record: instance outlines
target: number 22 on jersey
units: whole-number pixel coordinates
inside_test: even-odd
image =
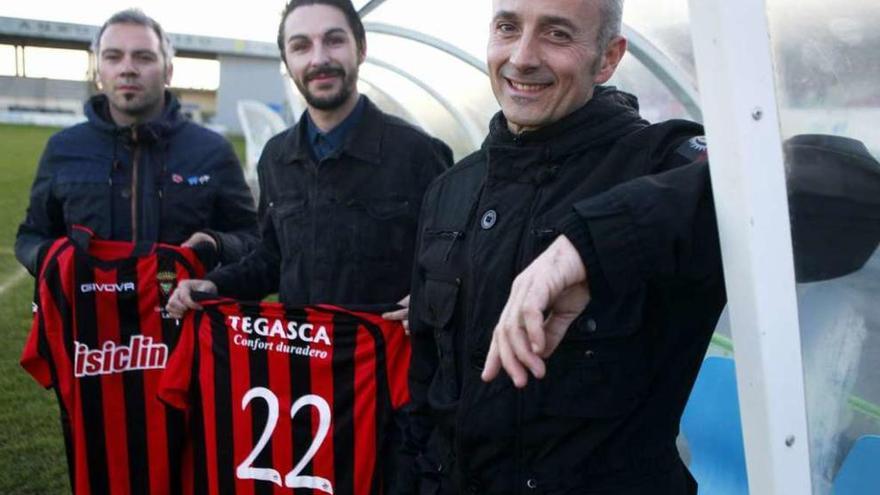
[[[291,421],[300,410],[309,405],[318,411],[318,426],[316,434],[307,452],[284,478],[283,486],[290,488],[307,488],[316,489],[332,495],[334,490],[331,483],[328,479],[318,476],[300,475],[305,466],[310,462],[326,438],[331,422],[331,413],[329,405],[324,399],[317,395],[311,394],[299,398],[293,404],[290,410]],[[273,468],[261,468],[253,467],[253,463],[270,439],[279,419],[279,405],[277,397],[269,389],[262,387],[254,387],[247,392],[242,399],[242,410],[246,409],[251,401],[255,399],[261,399],[266,402],[268,409],[268,418],[260,437],[250,454],[237,466],[236,476],[241,479],[253,479],[271,482],[281,486],[282,482],[280,472]]]

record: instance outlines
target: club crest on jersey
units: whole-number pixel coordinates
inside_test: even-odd
[[[161,271],[157,273],[157,279],[160,289],[165,296],[169,295],[173,288],[177,278],[176,274],[174,272],[166,271]]]
[[[332,347],[326,328],[322,325],[316,328],[313,324],[293,321],[284,322],[280,320],[261,317],[256,318],[245,316],[229,315],[227,319],[227,325],[237,331],[249,334],[254,334],[265,337],[276,337],[291,340],[297,340],[309,343],[319,343]]]
[[[123,345],[107,340],[99,349],[91,349],[86,345],[74,340],[75,353],[74,364],[74,374],[78,377],[104,375],[138,370],[159,369],[165,368],[169,352],[168,347],[161,343],[154,343],[152,337],[140,335],[135,335],[130,338],[128,345]]]
[[[80,285],[80,292],[85,293],[99,292],[118,293],[133,292],[136,290],[134,282],[125,282],[121,283],[86,283]]]

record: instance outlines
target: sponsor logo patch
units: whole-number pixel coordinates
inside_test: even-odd
[[[91,349],[86,345],[74,340],[75,353],[74,362],[74,374],[78,377],[104,375],[137,370],[160,369],[165,368],[169,352],[168,346],[161,343],[154,343],[152,337],[140,335],[135,335],[130,338],[128,345],[118,344],[112,341],[105,341],[100,348]]]
[[[134,282],[124,282],[122,283],[86,283],[80,285],[80,291],[83,293],[101,292],[114,293],[120,293],[133,292],[136,290]]]

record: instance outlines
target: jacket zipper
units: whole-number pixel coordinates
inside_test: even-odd
[[[526,250],[530,240],[528,233],[536,231],[534,227],[534,215],[536,207],[542,195],[543,189],[540,185],[536,185],[536,190],[530,205],[528,217],[529,224],[524,231],[523,240],[519,245],[516,260],[515,268],[517,276],[525,267],[524,262]],[[516,480],[518,494],[525,491],[525,485],[522,478],[531,474],[525,471],[526,466],[523,465],[524,456],[522,435],[518,434],[515,440],[515,464],[520,475],[520,479]],[[516,400],[515,420],[518,431],[523,432],[522,428],[524,405],[524,390],[515,390]]]
[[[444,262],[448,262],[451,254],[456,244],[456,241],[464,238],[464,232],[460,231],[444,231],[436,233],[439,237],[450,240],[449,246],[447,248],[444,254]]]
[[[135,127],[131,127],[132,141],[134,145],[132,170],[131,193],[131,214],[132,236],[132,241],[137,243],[138,237],[138,207],[138,173],[140,153],[140,147],[137,138],[137,131]]]

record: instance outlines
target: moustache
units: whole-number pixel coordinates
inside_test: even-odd
[[[304,78],[307,83],[314,79],[320,77],[334,76],[345,77],[345,71],[340,67],[323,66],[311,70],[306,73]]]
[[[499,75],[504,78],[516,81],[523,84],[551,84],[554,79],[553,75],[544,69],[540,69],[529,71],[520,71],[515,68],[508,65],[503,65],[499,71]]]

